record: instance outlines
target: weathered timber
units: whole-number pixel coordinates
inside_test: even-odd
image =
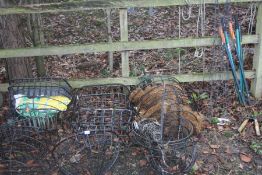
[[[127,42],[128,40],[128,20],[127,9],[120,9],[119,13],[120,19],[120,37],[122,42]],[[122,73],[122,77],[129,77],[129,71],[130,73],[129,64],[129,52],[127,51],[122,51],[121,54],[121,59]]]
[[[44,44],[44,35],[41,27],[42,25],[42,23],[41,14],[31,14],[32,24],[33,38],[33,42],[34,46],[43,46]],[[44,61],[44,57],[42,56],[38,56],[34,58],[36,59],[35,60],[37,69],[37,73],[39,77],[42,77],[46,75],[46,73]]]
[[[75,1],[56,3],[51,3],[31,5],[16,6],[9,8],[0,8],[0,15],[15,14],[41,13],[55,13],[62,12],[79,11],[96,9],[117,8],[140,7],[152,7],[171,6],[184,5],[191,4],[191,5],[203,3],[203,0],[147,0],[134,0],[130,1],[126,0],[73,0]],[[229,0],[205,0],[205,4],[222,4],[227,2]],[[262,0],[230,0],[231,3],[242,3],[261,2]]]
[[[159,49],[164,48],[172,48],[195,47],[202,47],[207,46],[220,45],[221,43],[219,38],[209,37],[204,38],[188,38],[169,40],[162,40],[140,41],[121,42],[105,43],[92,44],[72,45],[57,46],[41,47],[29,48],[7,49],[0,49],[0,58],[24,57],[40,56],[57,55],[62,55],[80,53],[106,52],[120,51],[137,50]],[[258,43],[259,35],[244,35],[243,38],[242,44],[249,44],[253,43],[254,44]]]
[[[205,73],[185,74],[169,75],[157,76],[156,75],[155,80],[160,79],[166,77],[176,78],[178,81],[183,82],[187,82],[206,81],[227,80],[232,79],[232,77],[231,72],[219,72],[215,73]],[[69,80],[70,85],[74,88],[79,88],[83,86],[92,85],[114,84],[116,83],[120,84],[131,85],[136,85],[141,82],[139,77],[122,77],[120,78],[107,78],[85,79],[73,80]],[[255,72],[253,71],[245,71],[246,78],[251,79],[255,78]],[[4,92],[7,91],[8,85],[9,84],[1,84],[0,87],[0,92]]]
[[[258,8],[257,17],[256,29],[256,33],[259,37],[259,41],[258,43],[255,47],[255,54],[253,60],[253,69],[256,70],[255,78],[253,82],[252,81],[251,90],[253,95],[257,98],[261,98],[262,96],[262,3],[260,3]]]
[[[111,9],[107,9],[106,11],[107,15],[107,26],[108,38],[108,42],[111,43],[112,43],[112,38],[111,23]],[[112,73],[113,69],[113,62],[114,64],[113,59],[113,52],[108,52],[108,59],[109,65],[109,69]]]

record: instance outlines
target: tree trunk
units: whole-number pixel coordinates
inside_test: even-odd
[[[33,45],[36,46],[43,46],[44,44],[44,36],[41,26],[42,28],[42,21],[41,14],[30,14],[29,17],[30,22],[31,26],[28,26],[28,28],[31,27],[32,34],[31,38],[32,36]],[[44,57],[42,56],[37,56],[39,57],[35,57],[35,60],[37,69],[37,73],[39,77],[43,77],[46,76],[46,73],[44,61]],[[39,5],[40,1],[38,0],[31,0],[30,4],[38,3]]]
[[[17,15],[7,15],[5,16],[0,16],[0,47],[3,48],[17,48],[24,47],[24,38],[22,34],[19,29],[20,19]],[[8,76],[9,80],[15,79],[18,78],[27,78],[32,77],[32,69],[28,58],[8,58],[6,61]],[[0,7],[7,7],[11,5],[12,5],[13,1],[9,0],[0,0]]]

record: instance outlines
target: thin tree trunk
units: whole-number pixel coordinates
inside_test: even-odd
[[[3,48],[17,48],[24,47],[24,38],[22,34],[19,29],[20,18],[16,15],[7,15],[5,16],[0,16],[0,46]],[[12,58],[6,60],[7,69],[8,75],[9,80],[17,78],[27,78],[32,77],[32,69],[30,65],[29,60],[28,58]],[[9,0],[0,0],[0,7],[7,7],[11,5],[13,1]]]
[[[42,29],[42,19],[41,14],[29,14],[28,17],[28,26],[27,26],[30,32],[33,44],[36,47],[45,45],[44,44],[44,35]],[[44,61],[44,57],[42,56],[37,56],[39,57],[35,57],[35,61],[37,70],[37,74],[39,77],[43,77],[46,76],[46,73]],[[30,0],[26,1],[28,4],[32,4],[36,3],[38,4],[41,2],[38,0]]]

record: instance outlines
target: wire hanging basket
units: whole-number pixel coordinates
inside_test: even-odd
[[[119,155],[119,150],[120,150],[118,137],[114,134],[109,132],[104,132],[96,133],[85,131],[73,135],[64,139],[58,143],[54,150],[53,149],[54,156],[58,163],[59,168],[59,172],[64,175],[77,175],[75,174],[84,175],[88,174],[97,175],[103,175],[111,169],[115,163]]]
[[[71,92],[71,87],[66,80],[57,78],[39,78],[35,79],[31,78],[32,79],[21,79],[11,80],[9,88],[10,105],[11,113],[19,119],[28,119],[27,125],[37,127],[44,129],[51,129],[56,126],[57,118],[58,114],[63,111],[67,110],[69,104],[72,102],[73,96]]]
[[[117,134],[122,135],[125,133],[129,133],[131,131],[131,127],[133,115],[133,111],[126,109],[97,109],[90,111],[81,108],[78,117],[78,128],[83,131],[84,130],[88,130],[96,133],[101,131],[108,132],[113,132]]]
[[[120,84],[114,84],[110,85],[100,85],[86,86],[81,88],[77,90],[76,95],[78,100],[77,101],[77,106],[80,106],[85,107],[91,109],[104,109],[108,108],[121,109],[128,109],[130,108],[130,104],[128,98],[130,92],[127,86]]]
[[[1,133],[0,138],[1,136],[0,147],[0,162],[1,166],[0,173],[8,175],[33,175],[38,174],[40,175],[49,174],[51,169],[50,163],[47,157],[48,149],[47,144],[41,139],[43,138],[36,128],[16,125],[12,124],[6,124],[0,126]]]
[[[188,99],[184,92],[183,88],[176,81],[172,81],[171,84],[165,84],[166,81],[158,82],[155,83],[151,81],[143,84],[131,93],[130,97],[130,101],[134,103],[138,112],[138,116],[133,123],[133,140],[138,144],[146,148],[146,156],[149,162],[155,170],[156,170],[161,174],[174,174],[187,172],[194,164],[196,157],[196,153],[194,144],[191,139],[194,131],[194,127],[190,120],[184,115],[187,114],[183,111]]]
[[[187,140],[186,142],[182,143],[176,142],[178,143],[161,144],[156,145],[152,148],[148,150],[147,158],[150,163],[151,166],[160,174],[164,175],[181,174],[188,173],[191,169],[193,166],[195,162],[197,157],[196,148],[194,142],[191,140]]]
[[[134,114],[128,99],[129,94],[129,90],[125,85],[110,85],[88,86],[84,87],[77,91],[76,109],[77,119],[77,129],[81,131],[87,130],[94,133],[101,132],[113,132],[119,135],[123,135],[130,132]]]

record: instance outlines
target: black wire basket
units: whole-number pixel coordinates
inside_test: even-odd
[[[192,140],[188,140],[185,142],[177,142],[162,144],[158,144],[149,149],[147,154],[146,156],[152,167],[160,174],[165,175],[180,174],[184,174],[189,172],[192,168],[195,163],[197,157],[196,148],[194,143]]]
[[[0,138],[1,136],[0,147],[0,163],[1,167],[0,170],[0,174],[13,175],[33,175],[37,174],[42,175],[49,174],[51,169],[50,163],[48,159],[48,147],[46,143],[43,139],[44,137],[39,133],[37,128],[16,125],[17,124],[5,124],[0,126],[1,133]]]
[[[51,129],[56,126],[57,118],[58,114],[62,111],[66,111],[68,106],[73,100],[73,96],[71,92],[71,87],[66,80],[57,78],[38,78],[36,79],[19,79],[10,81],[9,91],[10,103],[10,108],[12,115],[17,117],[19,119],[28,119],[28,125],[45,129]]]
[[[110,85],[100,85],[86,86],[81,88],[76,91],[77,101],[77,106],[85,107],[91,109],[99,109],[103,108],[103,109],[107,108],[122,109],[128,109],[130,108],[130,104],[128,99],[130,91],[129,90],[127,86],[120,84],[114,84]]]
[[[94,133],[101,132],[113,132],[116,134],[123,135],[130,132],[134,114],[128,99],[129,94],[129,90],[126,86],[117,84],[115,85],[107,85],[91,86],[87,86],[77,90],[77,98],[75,107],[77,116],[77,129],[81,131],[87,130]]]
[[[53,151],[53,157],[57,160],[60,173],[64,175],[103,175],[111,169],[115,163],[119,155],[119,150],[120,150],[118,137],[114,134],[109,132],[105,132],[95,133],[88,131],[83,131],[83,132],[75,134],[64,139],[59,142]]]
[[[78,120],[78,126],[80,130],[88,130],[96,133],[101,131],[105,132],[108,131],[116,133],[121,135],[125,133],[129,133],[131,131],[131,127],[133,119],[133,112],[132,110],[124,109],[97,109],[89,111],[84,109],[85,108],[81,108],[79,113]]]

